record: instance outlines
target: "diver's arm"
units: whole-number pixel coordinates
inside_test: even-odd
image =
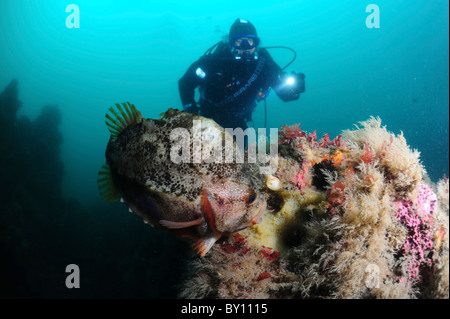
[[[196,74],[196,70],[200,67],[199,66],[198,60],[191,65],[183,76],[179,79],[178,84],[180,97],[183,107],[183,109],[189,112],[193,111],[192,107],[196,107],[195,96],[195,90],[199,85],[199,79]]]

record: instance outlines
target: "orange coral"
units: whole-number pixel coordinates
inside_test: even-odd
[[[323,161],[331,161],[335,167],[339,167],[341,165],[343,158],[343,153],[339,150],[330,155],[326,155],[320,160]]]

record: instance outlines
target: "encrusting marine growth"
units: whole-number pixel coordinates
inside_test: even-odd
[[[371,118],[331,140],[327,133],[319,140],[316,133],[303,132],[299,125],[283,126],[280,132],[276,171],[266,176],[259,174],[258,163],[174,162],[169,152],[173,129],[180,128],[195,135],[193,123],[197,121],[207,150],[222,149],[222,140],[233,140],[229,133],[212,120],[170,109],[159,120],[144,119],[134,105],[123,103],[106,115],[111,136],[106,153],[107,164],[99,171],[99,186],[104,199],[110,201],[119,199],[147,223],[190,240],[199,256],[190,263],[186,281],[182,284],[179,296],[183,298],[449,298],[449,218],[449,180],[445,177],[433,186],[420,160],[420,152],[410,149],[402,134],[396,135],[387,131],[379,118]],[[195,147],[193,139],[186,139],[185,150],[192,154]],[[219,134],[223,139],[212,138]]]
[[[277,173],[266,178],[267,207],[262,222],[238,232],[218,242],[205,257],[193,260],[179,296],[183,298],[449,298],[449,241],[448,237],[449,183],[445,177],[435,185],[431,183],[419,159],[419,152],[409,148],[402,134],[396,135],[387,131],[379,118],[370,118],[354,130],[348,130],[331,141],[326,133],[319,141],[315,132],[307,134],[297,125],[282,127],[279,138],[280,153]]]

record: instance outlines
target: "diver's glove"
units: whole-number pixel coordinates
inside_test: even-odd
[[[295,94],[303,93],[305,90],[305,75],[302,73],[295,73],[293,70],[289,76],[288,74],[283,72],[281,76],[282,79],[287,88],[288,88]]]
[[[183,111],[188,113],[197,114],[199,113],[199,110],[197,105],[194,101],[193,103],[188,103],[190,104],[183,105]]]
[[[293,71],[292,70],[291,76],[293,77],[294,81],[294,88],[293,90],[298,93],[302,93],[305,92],[305,74],[301,73],[302,72],[296,73]]]
[[[276,91],[279,96],[285,101],[290,101],[298,99],[301,93],[305,92],[305,75],[302,73],[295,73],[293,70],[290,75],[284,72],[280,74],[279,79],[279,84]]]

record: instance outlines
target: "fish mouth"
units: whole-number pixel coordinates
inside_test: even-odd
[[[214,211],[212,207],[211,203],[209,199],[211,195],[209,191],[205,188],[202,192],[200,205],[203,217],[214,235],[219,235],[222,233],[217,230],[216,225]]]

